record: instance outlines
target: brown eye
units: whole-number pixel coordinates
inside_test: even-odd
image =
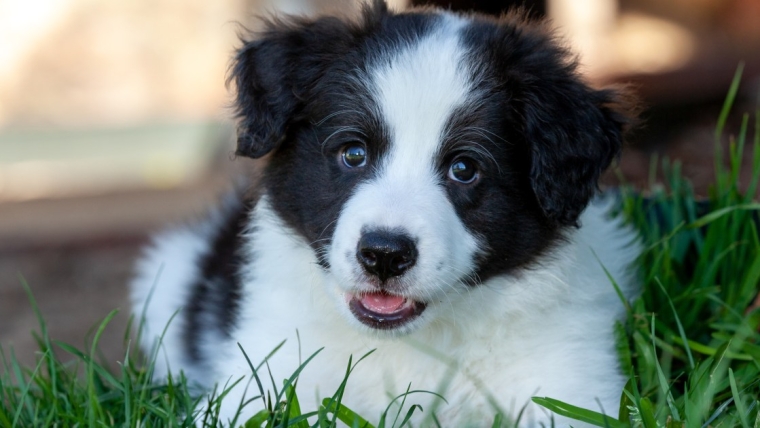
[[[349,168],[355,168],[364,166],[366,163],[366,152],[365,147],[361,144],[357,143],[353,143],[348,145],[343,149],[342,154],[342,160],[344,164]]]
[[[470,184],[475,182],[479,176],[479,172],[475,162],[468,158],[462,157],[454,160],[451,164],[447,175],[450,179],[463,184]]]

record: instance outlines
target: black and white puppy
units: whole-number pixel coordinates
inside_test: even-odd
[[[135,314],[145,315],[142,347],[149,351],[166,328],[156,363],[157,378],[183,370],[191,381],[209,389],[252,374],[236,343],[240,343],[255,365],[286,338],[287,342],[269,362],[275,382],[287,378],[309,354],[325,348],[300,375],[298,387],[302,401],[331,395],[341,383],[349,359],[375,349],[351,374],[343,403],[368,418],[378,417],[391,398],[409,387],[440,392],[449,402],[437,404],[436,417],[447,426],[483,426],[500,410],[515,417],[525,405],[521,425],[545,424],[552,416],[529,401],[532,396],[548,396],[580,406],[616,414],[624,380],[617,363],[612,327],[624,310],[603,265],[629,296],[635,291],[628,267],[638,252],[633,232],[608,215],[610,203],[592,202],[600,175],[620,151],[625,121],[613,92],[595,90],[582,83],[570,56],[542,25],[525,23],[517,14],[496,19],[429,9],[392,14],[381,1],[372,3],[355,22],[330,17],[275,21],[258,39],[246,42],[236,55],[231,73],[237,89],[239,121],[238,155],[256,158],[268,155],[257,197],[231,200],[202,224],[161,235],[141,263],[132,289]],[[224,416],[232,418],[246,390],[243,381],[225,399]],[[433,395],[411,397],[429,412]],[[254,402],[243,413],[254,414]]]

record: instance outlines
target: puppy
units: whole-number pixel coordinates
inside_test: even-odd
[[[365,417],[376,420],[392,398],[410,388],[439,392],[447,404],[428,394],[416,394],[406,401],[423,404],[417,424],[432,411],[445,426],[489,426],[498,411],[526,426],[569,422],[530,402],[532,396],[546,396],[616,416],[624,379],[618,367],[612,325],[623,316],[623,306],[604,268],[629,298],[635,292],[629,266],[638,252],[634,233],[609,215],[610,203],[594,199],[598,178],[620,151],[626,118],[619,110],[615,92],[591,89],[581,81],[571,57],[542,25],[527,23],[518,15],[493,18],[428,9],[393,14],[379,1],[366,6],[357,22],[330,17],[274,21],[258,39],[244,42],[231,68],[239,117],[238,156],[266,159],[256,197],[233,197],[201,224],[160,235],[141,263],[131,291],[136,315],[144,316],[143,347],[148,352],[161,340],[156,361],[156,379],[183,371],[191,382],[208,391],[252,374],[238,342],[255,366],[286,339],[269,363],[277,388],[311,353],[324,348],[300,375],[298,388],[302,403],[331,396],[342,380],[349,359],[376,350],[352,371],[343,403]],[[259,394],[244,381],[232,389],[222,405],[223,418],[233,418],[243,398]],[[243,409],[243,418],[257,412],[257,400]]]

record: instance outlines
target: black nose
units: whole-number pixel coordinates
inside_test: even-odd
[[[414,241],[408,236],[401,233],[389,231],[374,231],[363,234],[357,246],[357,259],[368,273],[377,276],[383,283],[389,278],[401,275],[415,264],[417,256],[417,251]]]

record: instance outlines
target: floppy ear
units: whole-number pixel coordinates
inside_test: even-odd
[[[542,210],[549,219],[559,225],[577,225],[578,218],[598,188],[598,181],[602,173],[619,154],[622,146],[624,128],[630,120],[616,108],[618,94],[608,90],[594,90],[581,83],[573,74],[572,67],[561,71],[547,82],[533,86],[531,91],[523,95],[523,108],[526,136],[531,147],[531,167],[530,176],[531,184]]]
[[[336,57],[347,51],[356,38],[376,25],[388,12],[384,2],[376,0],[363,8],[362,21],[351,22],[333,17],[324,17],[311,20],[304,18],[290,18],[283,20],[273,20],[266,23],[266,29],[257,40],[246,41],[233,60],[229,80],[234,81],[237,93],[236,102],[237,115],[239,119],[237,149],[236,154],[254,158],[258,158],[277,148],[286,137],[288,128],[298,113],[304,101],[308,99],[308,93]]]
[[[296,53],[287,33],[272,26],[262,39],[245,43],[235,57],[231,72],[230,80],[234,80],[237,93],[236,100],[237,114],[239,118],[236,154],[254,158],[262,157],[279,145],[285,135],[289,119],[296,109],[297,101],[292,91],[290,74],[292,58]]]

